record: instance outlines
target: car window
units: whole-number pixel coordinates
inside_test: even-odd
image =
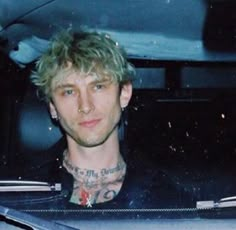
[[[0,205],[48,220],[54,220],[74,226],[76,219],[83,220],[139,220],[179,219],[200,220],[235,218],[235,198],[236,192],[234,163],[236,158],[235,132],[236,68],[234,11],[236,4],[230,0],[211,0],[190,2],[183,0],[179,3],[170,0],[162,1],[130,1],[114,2],[102,1],[102,3],[71,0],[70,4],[65,1],[25,1],[21,3],[0,1],[0,70],[1,82],[0,141],[1,145],[0,162],[1,177],[0,186]],[[115,40],[116,47],[122,47],[127,53],[127,60],[135,68],[136,74],[132,80],[133,92],[127,108],[123,109],[118,128],[120,152],[127,166],[127,173],[118,194],[107,202],[93,203],[85,193],[81,194],[83,206],[72,203],[74,180],[64,162],[68,141],[68,137],[62,123],[51,116],[53,100],[46,101],[42,99],[42,94],[32,82],[32,77],[37,67],[37,62],[50,46],[50,39],[55,33],[68,28],[72,31],[86,30],[105,34]],[[119,170],[119,166],[101,170],[102,175],[107,176]],[[93,179],[97,176],[94,170],[90,169],[85,172]],[[103,196],[112,197],[112,191],[107,190]],[[83,174],[82,168],[76,168],[77,172]],[[68,95],[74,94],[69,87]],[[99,91],[105,85],[99,85]],[[104,159],[99,158],[97,164]]]

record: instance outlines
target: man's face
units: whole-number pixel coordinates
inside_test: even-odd
[[[99,78],[95,75],[90,75],[86,76],[77,72],[72,72],[66,77],[54,86],[52,90],[52,100],[50,103],[50,111],[52,116],[57,116],[61,125],[65,132],[68,138],[72,138],[75,142],[81,146],[87,147],[91,147],[99,145],[105,142],[110,137],[113,135],[117,135],[117,126],[119,122],[121,114],[121,107],[126,107],[130,99],[132,92],[132,86],[130,83],[123,86],[120,91],[119,85],[108,78]]]

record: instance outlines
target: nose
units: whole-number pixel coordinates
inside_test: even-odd
[[[83,91],[85,92],[80,92],[78,106],[78,112],[81,113],[87,114],[94,110],[95,106],[94,105],[92,96],[91,96],[87,90]]]

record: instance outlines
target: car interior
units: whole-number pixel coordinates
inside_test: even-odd
[[[236,193],[235,175],[236,147],[235,135],[236,127],[236,31],[235,16],[236,4],[234,0],[198,0],[194,1],[154,0],[115,1],[39,0],[8,1],[0,0],[0,68],[1,84],[0,141],[1,145],[0,162],[1,180],[20,180],[22,170],[32,167],[49,157],[45,152],[57,144],[64,134],[58,125],[49,117],[47,104],[41,100],[36,89],[29,80],[38,58],[47,47],[48,41],[53,34],[61,29],[70,28],[77,30],[86,28],[110,34],[127,50],[128,60],[136,67],[136,76],[133,82],[133,95],[128,108],[124,111],[119,130],[119,136],[126,161],[136,168],[147,168],[151,171],[161,170],[172,179],[174,184],[195,195],[199,201],[213,201],[217,203],[223,198],[231,197],[234,201]],[[212,219],[229,218],[234,219],[236,212],[231,203],[228,209],[212,211],[196,216]],[[71,226],[77,226],[75,215],[65,214],[66,218],[63,223],[71,223]],[[199,230],[199,224],[188,223],[182,226],[172,222],[178,229],[187,229],[191,225]],[[223,229],[224,221],[212,229]],[[161,215],[157,214],[151,219],[162,219]],[[145,229],[153,229],[152,221]],[[84,226],[95,226],[87,221]],[[140,225],[140,229],[144,229],[145,225]],[[112,227],[110,221],[108,226]]]

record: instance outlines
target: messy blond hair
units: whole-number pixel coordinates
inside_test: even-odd
[[[100,34],[96,32],[74,32],[68,30],[60,32],[50,42],[48,50],[43,54],[36,64],[36,68],[31,77],[32,82],[36,85],[46,101],[51,98],[51,89],[52,80],[59,75],[66,75],[67,70],[73,70],[85,73],[100,73],[111,78],[111,80],[116,82],[121,85],[130,81],[131,81],[135,73],[133,66],[127,61],[126,53],[118,43],[111,39],[109,35],[105,34]]]

